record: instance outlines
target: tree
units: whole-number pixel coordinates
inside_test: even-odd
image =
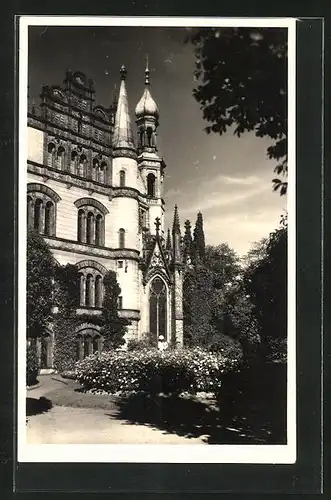
[[[264,242],[262,246],[261,258],[253,260],[245,271],[245,285],[254,306],[254,312],[258,322],[261,339],[267,351],[276,343],[283,344],[287,337],[287,223],[286,218],[281,221],[281,226],[270,235],[266,243]]]
[[[193,242],[193,257],[195,261],[200,262],[204,262],[205,252],[205,239],[203,225],[203,217],[201,212],[198,212],[196,222],[193,234],[194,235]]]
[[[234,126],[234,133],[238,136],[247,131],[254,131],[257,137],[270,137],[274,142],[267,150],[268,157],[279,162],[275,169],[276,175],[282,175],[285,180],[277,178],[273,180],[273,187],[283,195],[287,190],[287,39],[287,30],[279,28],[258,28],[218,27],[193,29],[187,39],[194,45],[196,58],[195,77],[197,84],[192,93],[203,111],[203,118],[210,123],[205,129],[207,133],[214,132],[221,135]]]
[[[52,317],[53,295],[53,283],[55,267],[56,264],[53,256],[43,237],[31,229],[28,229],[27,240],[27,337],[33,339],[43,336],[46,328]]]
[[[214,273],[214,285],[216,289],[222,289],[234,281],[241,272],[240,261],[238,256],[234,250],[230,248],[227,243],[223,243],[216,246],[207,245],[205,249],[205,258],[204,263],[207,268]]]
[[[192,255],[192,247],[193,243],[191,229],[191,224],[189,220],[185,220],[185,231],[183,239],[183,252],[184,262],[186,262],[187,257]]]
[[[111,348],[119,347],[125,343],[124,338],[126,331],[126,326],[129,324],[127,320],[123,319],[118,316],[118,297],[120,296],[121,290],[116,278],[116,272],[109,270],[104,277],[103,284],[104,282],[104,295],[102,315],[103,325],[100,332],[102,336],[103,334],[105,347]]]

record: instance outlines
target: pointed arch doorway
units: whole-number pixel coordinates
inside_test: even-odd
[[[167,288],[165,282],[159,277],[154,277],[150,284],[149,293],[149,330],[151,334],[155,335],[156,339],[157,339],[162,335],[166,341],[167,339],[167,315],[168,309],[167,292]]]

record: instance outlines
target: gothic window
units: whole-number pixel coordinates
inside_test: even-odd
[[[147,195],[151,197],[155,197],[155,181],[156,179],[154,174],[153,173],[149,173],[147,177]]]
[[[125,187],[126,183],[126,172],[123,170],[122,169],[119,173],[120,179],[120,187]]]
[[[52,189],[41,184],[33,183],[28,184],[27,207],[27,223],[29,227],[33,228],[41,234],[45,234],[47,236],[55,236],[56,209],[56,205],[60,198]]]
[[[77,240],[80,242],[92,245],[104,246],[105,224],[105,215],[109,211],[101,203],[94,199],[87,198],[83,198],[75,202],[76,207],[80,209],[78,210],[77,229]]]
[[[90,211],[89,211],[87,215],[87,224],[86,239],[88,244],[94,244],[95,241],[94,236],[95,220],[94,213]]]
[[[121,248],[121,249],[125,248],[125,231],[122,227],[120,230],[119,228],[119,248]]]
[[[150,327],[149,329],[151,333],[155,334],[157,338],[161,335],[163,335],[165,339],[167,335],[167,291],[166,286],[164,282],[161,278],[157,277],[153,279],[150,285],[150,291],[149,304],[150,312],[149,317],[150,323]]]
[[[90,336],[88,335],[86,335],[84,339],[84,357],[86,357],[92,354],[92,340]]]

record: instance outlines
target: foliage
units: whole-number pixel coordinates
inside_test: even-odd
[[[137,350],[144,350],[148,349],[157,348],[157,341],[156,336],[150,333],[145,333],[140,340],[132,339],[130,339],[127,345],[127,349],[128,351]]]
[[[194,393],[202,391],[210,392],[218,391],[225,374],[232,370],[240,369],[240,360],[236,358],[230,358],[220,353],[211,353],[198,348],[193,349],[178,349],[161,352],[157,350],[135,350],[127,352],[116,350],[90,356],[76,365],[77,380],[86,389],[100,390],[110,393],[121,391],[146,391],[150,393],[176,393],[185,392]]]
[[[223,289],[228,285],[234,282],[241,271],[239,258],[235,251],[229,247],[229,246],[226,242],[216,246],[206,245],[204,264],[214,275],[214,287],[217,289]]]
[[[38,366],[38,361],[36,349],[36,343],[34,339],[26,344],[26,382],[27,386],[31,386],[37,384]]]
[[[205,239],[203,225],[203,217],[201,212],[198,212],[195,227],[193,233],[193,253],[192,257],[194,262],[200,263],[204,261],[205,253]]]
[[[184,324],[184,335],[185,343],[191,346],[207,346],[214,334],[214,330],[211,323],[214,297],[213,278],[213,273],[201,265],[197,265],[187,271],[184,279],[183,290],[183,302]]]
[[[47,325],[52,318],[52,312],[53,300],[52,296],[53,290],[53,281],[55,265],[55,261],[49,248],[42,236],[33,230],[28,228],[27,241],[27,334],[28,338],[35,338],[43,336],[45,330]]]
[[[193,243],[191,229],[191,224],[189,220],[185,220],[185,231],[183,239],[183,255],[184,261],[185,263],[188,256],[192,257],[193,249]]]
[[[281,195],[286,193],[287,185],[287,30],[278,28],[217,27],[215,28],[199,28],[191,31],[188,40],[194,45],[196,58],[195,77],[197,84],[192,93],[203,111],[203,118],[210,123],[206,128],[207,133],[213,132],[223,134],[230,128],[234,128],[234,133],[238,136],[247,131],[253,131],[257,137],[270,137],[274,143],[267,149],[268,157],[280,161],[274,171],[279,175],[283,175],[286,180],[274,179],[274,189],[279,190]]]
[[[127,330],[126,327],[129,324],[127,320],[118,317],[118,298],[121,292],[121,290],[116,278],[116,272],[109,270],[104,277],[103,284],[104,282],[104,295],[102,316],[103,322],[100,333],[104,338],[104,346],[107,348],[115,348],[125,344],[124,336]]]
[[[76,357],[76,339],[74,334],[79,323],[76,312],[77,305],[79,302],[79,273],[77,267],[70,264],[63,266],[58,266],[55,274],[56,278],[55,282],[56,286],[55,299],[54,303],[57,305],[57,311],[54,322],[54,368],[61,372],[73,368]]]
[[[264,243],[260,259],[256,258],[248,265],[244,275],[245,286],[251,298],[254,308],[254,313],[257,320],[262,341],[267,350],[271,350],[272,346],[270,339],[286,340],[287,334],[287,223],[285,218],[280,227],[270,235],[266,243]]]

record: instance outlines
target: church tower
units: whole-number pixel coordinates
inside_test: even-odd
[[[156,136],[157,138],[157,128],[159,124],[159,113],[157,105],[151,94],[150,87],[150,72],[147,59],[145,73],[145,88],[142,96],[135,109],[136,121],[138,132],[138,143],[137,147],[138,157],[138,167],[140,172],[143,190],[147,197],[147,203],[149,207],[149,228],[150,233],[155,235],[155,227],[154,222],[158,217],[160,220],[160,237],[164,240],[164,211],[163,188],[165,163],[158,155]]]
[[[138,257],[140,250],[139,240],[137,236],[139,232],[139,201],[135,193],[139,189],[138,178],[137,154],[134,142],[127,95],[126,83],[127,69],[122,65],[120,72],[121,80],[117,104],[112,142],[113,157],[112,162],[112,192],[110,196],[112,200],[112,223],[115,227],[114,236],[114,245],[117,263],[116,268],[118,281],[121,288],[121,303],[122,315],[125,313],[131,324],[129,328],[129,337],[136,338],[139,330],[139,319],[140,301],[139,278]]]

